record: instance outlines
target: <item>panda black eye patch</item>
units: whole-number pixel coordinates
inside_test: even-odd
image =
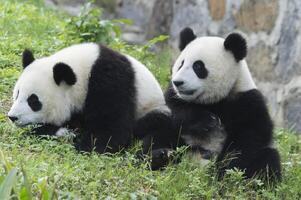
[[[181,63],[181,64],[178,69],[178,71],[183,67],[184,61],[183,59]]]
[[[195,73],[200,79],[204,79],[208,76],[208,72],[206,68],[205,67],[204,63],[200,60],[196,61],[195,61],[193,65],[193,69]]]
[[[27,100],[28,104],[33,111],[36,112],[40,110],[41,110],[42,106],[42,104],[39,100],[38,96],[35,94],[31,94],[28,98]]]

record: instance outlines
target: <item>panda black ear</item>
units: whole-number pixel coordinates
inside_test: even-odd
[[[24,69],[29,65],[35,60],[33,54],[29,49],[25,49],[23,52],[22,56],[22,60],[23,68]]]
[[[54,80],[57,85],[61,85],[59,84],[63,81],[67,82],[65,83],[71,86],[75,84],[77,80],[76,76],[71,67],[68,65],[64,63],[57,63],[53,68],[53,74]]]
[[[246,41],[240,34],[236,33],[230,33],[232,34],[228,35],[224,42],[224,45],[225,49],[231,51],[236,61],[238,62],[246,57],[247,53],[247,45]]]
[[[192,41],[196,38],[196,36],[191,28],[187,27],[183,29],[180,33],[180,39],[179,48],[181,51]]]

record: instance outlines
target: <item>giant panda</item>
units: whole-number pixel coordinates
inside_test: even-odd
[[[248,68],[245,58],[247,54],[247,46],[246,41],[239,33],[231,33],[225,39],[218,37],[197,37],[191,28],[186,28],[181,31],[179,48],[181,51],[172,68],[172,76],[170,84],[165,94],[166,102],[171,110],[174,126],[174,134],[162,135],[156,135],[152,138],[154,147],[162,150],[162,154],[161,158],[166,158],[168,153],[164,152],[164,147],[169,148],[180,145],[187,145],[195,149],[200,149],[207,150],[216,154],[219,178],[223,176],[226,169],[238,168],[244,171],[247,178],[253,177],[255,175],[262,175],[263,178],[272,177],[278,180],[281,178],[281,171],[280,160],[278,152],[273,146],[273,124],[271,119],[263,96],[256,87]],[[175,144],[175,138],[179,138],[176,145]]]
[[[138,126],[138,122],[143,124],[145,117],[149,114],[156,119],[169,114],[160,85],[150,71],[142,64],[131,56],[121,54],[102,45],[94,43],[82,43],[65,48],[50,56],[35,60],[31,51],[26,49],[23,53],[23,71],[16,83],[13,92],[13,104],[8,114],[9,119],[19,126],[35,124],[41,125],[34,130],[38,134],[50,134],[60,136],[64,135],[69,130],[82,130],[81,141],[75,144],[79,150],[88,151],[94,149],[98,152],[116,152],[130,145],[135,129],[139,135],[138,127],[143,129],[142,125]]]

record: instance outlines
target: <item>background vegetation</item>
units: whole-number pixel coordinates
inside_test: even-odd
[[[156,54],[148,50],[157,42],[162,42],[168,37],[162,36],[153,39],[143,46],[133,46],[120,41],[120,23],[132,23],[127,20],[99,20],[100,10],[92,8],[90,4],[86,5],[78,16],[71,17],[64,13],[46,8],[38,1],[8,1],[0,0],[0,159],[0,199],[114,199],[271,199],[301,199],[301,139],[295,135],[283,130],[277,130],[275,135],[276,143],[281,153],[283,170],[283,181],[275,187],[269,185],[265,186],[259,179],[243,180],[243,173],[236,170],[229,171],[223,181],[217,181],[215,176],[209,167],[200,167],[199,164],[187,157],[178,165],[169,166],[166,170],[153,172],[149,170],[149,163],[137,161],[134,155],[139,145],[130,149],[125,153],[112,155],[84,154],[77,153],[68,139],[54,138],[42,138],[31,136],[26,129],[17,128],[5,117],[11,103],[11,93],[13,86],[21,71],[21,54],[24,48],[31,48],[37,57],[48,55],[68,45],[80,42],[93,41],[102,42],[117,50],[131,54],[149,67],[158,79],[163,87],[167,85],[171,57],[167,50]]]

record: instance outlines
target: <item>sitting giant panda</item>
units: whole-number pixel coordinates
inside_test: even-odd
[[[218,37],[196,37],[191,28],[186,28],[180,32],[180,43],[179,47],[181,52],[172,69],[172,80],[165,96],[167,105],[171,108],[174,125],[174,136],[169,135],[156,135],[151,139],[154,141],[153,148],[161,149],[165,147],[169,148],[175,146],[175,138],[181,138],[176,141],[188,145],[194,149],[202,149],[217,154],[217,163],[221,164],[219,167],[219,175],[222,176],[226,169],[237,168],[244,170],[247,178],[252,177],[257,174],[262,173],[266,177],[273,174],[276,179],[280,179],[281,175],[280,158],[277,150],[272,147],[273,125],[262,95],[257,89],[254,83],[245,60],[247,53],[247,47],[245,39],[239,33],[232,33],[225,39]],[[228,162],[226,161],[227,155],[234,156]],[[167,153],[162,150],[162,158],[166,158]]]
[[[66,128],[74,130],[83,130],[82,133],[80,143],[75,145],[81,150],[88,151],[95,147],[96,152],[115,152],[129,145],[133,135],[134,130],[138,121],[142,123],[144,118],[149,114],[154,118],[158,118],[168,116],[169,112],[165,102],[163,93],[157,81],[148,69],[142,64],[133,58],[127,55],[122,55],[104,46],[93,43],[85,43],[76,45],[63,49],[51,56],[35,60],[33,54],[28,50],[23,51],[23,66],[24,70],[17,82],[14,88],[13,95],[13,104],[8,114],[11,121],[20,126],[32,124],[40,124],[44,125],[36,129],[36,133],[47,134],[54,134],[60,136],[66,134]]]

